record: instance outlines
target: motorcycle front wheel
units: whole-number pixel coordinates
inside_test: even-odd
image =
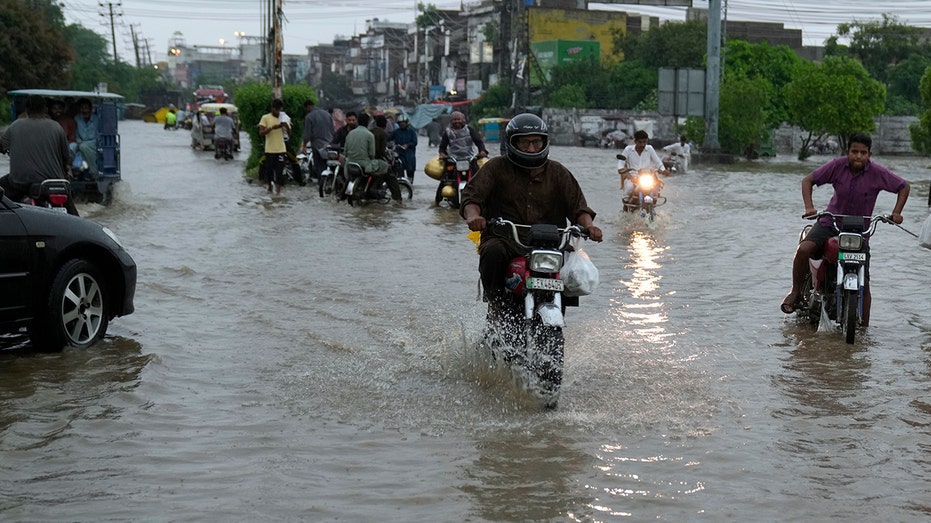
[[[532,354],[534,358],[528,358],[532,372],[536,375],[540,388],[541,398],[547,408],[556,408],[561,385],[563,378],[564,354],[564,337],[562,328],[543,324],[539,317],[535,317],[531,325],[528,340],[528,356]]]
[[[844,333],[846,343],[850,344],[854,343],[858,321],[858,308],[859,302],[858,295],[858,291],[854,290],[845,290],[843,295],[842,312],[842,329]]]

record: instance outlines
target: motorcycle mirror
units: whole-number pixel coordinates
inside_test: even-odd
[[[617,154],[616,157],[619,160],[624,160],[626,161],[627,157],[622,154]]]

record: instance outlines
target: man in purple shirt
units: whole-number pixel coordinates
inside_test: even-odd
[[[899,224],[903,221],[901,213],[910,192],[909,183],[886,168],[870,161],[871,137],[862,133],[854,133],[849,137],[846,157],[836,158],[807,175],[802,181],[802,194],[806,217],[816,214],[812,199],[813,185],[831,184],[835,192],[825,210],[834,214],[870,216],[873,212],[877,197],[880,191],[896,192],[897,198],[891,216],[892,221]],[[802,283],[808,270],[808,259],[820,257],[827,239],[836,235],[828,217],[813,226],[804,240],[799,243],[793,263],[792,288],[781,304],[781,310],[787,314],[794,312],[798,305]],[[868,326],[870,312],[871,296],[867,275],[867,282],[864,288],[862,326]]]

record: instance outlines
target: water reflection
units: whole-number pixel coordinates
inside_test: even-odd
[[[69,426],[79,420],[118,419],[126,405],[123,393],[135,388],[141,380],[140,374],[154,356],[141,353],[141,345],[134,340],[113,336],[109,336],[89,350],[67,349],[57,354],[34,354],[25,352],[3,353],[0,367],[0,440],[5,440],[5,447],[41,448],[60,438],[69,436]]]
[[[630,280],[621,280],[620,284],[626,288],[627,292],[618,293],[620,297],[614,298],[615,303],[620,303],[620,309],[615,312],[622,325],[628,326],[634,334],[656,340],[666,334],[665,324],[667,319],[660,283],[662,279],[661,270],[663,257],[668,247],[659,243],[651,232],[635,230],[630,233],[629,247],[627,251],[628,259],[622,261],[626,269],[631,270]]]
[[[592,458],[580,449],[572,439],[559,435],[548,429],[535,430],[517,429],[493,433],[481,438],[478,444],[479,455],[473,464],[466,467],[467,475],[478,482],[462,489],[473,496],[480,518],[489,521],[553,521],[571,517],[574,512],[588,512],[593,500],[587,496],[576,478],[588,472],[593,464]]]

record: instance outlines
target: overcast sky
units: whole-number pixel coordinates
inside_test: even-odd
[[[181,32],[187,45],[220,46],[222,40],[228,45],[237,45],[235,33],[240,32],[253,36],[262,35],[263,15],[268,0],[82,0],[61,0],[67,20],[94,30],[110,41],[110,4],[113,8],[118,53],[124,61],[134,63],[131,27],[140,41],[147,41],[154,61],[165,59],[168,43],[176,31]],[[731,20],[779,22],[790,28],[802,28],[804,45],[822,45],[825,39],[835,32],[837,24],[846,21],[880,19],[883,12],[898,16],[902,22],[921,27],[931,27],[931,1],[927,0],[722,0],[727,6],[727,18]],[[337,35],[350,36],[364,31],[367,19],[377,18],[383,21],[406,23],[412,22],[416,15],[416,0],[283,0],[286,23],[284,28],[285,54],[305,54],[307,46],[332,42]],[[671,20],[685,20],[685,8],[669,8],[629,5],[611,6],[598,3],[598,7],[648,14]],[[441,9],[458,10],[461,0],[425,0]],[[695,7],[707,8],[708,0],[695,0]]]

